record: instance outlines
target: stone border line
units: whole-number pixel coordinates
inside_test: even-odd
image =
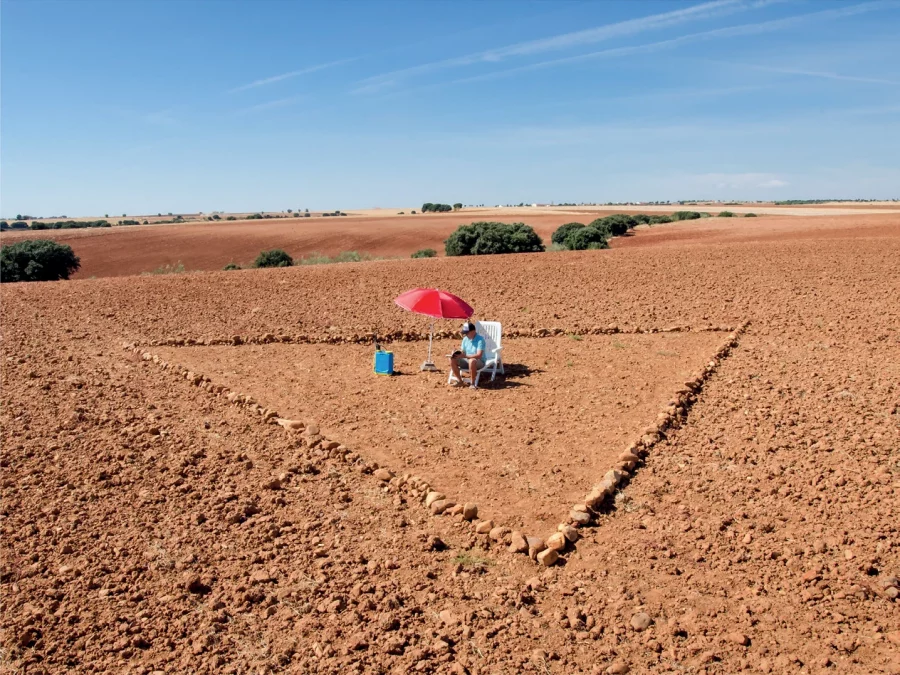
[[[400,475],[373,461],[368,461],[339,442],[325,438],[316,423],[284,418],[275,411],[260,404],[250,396],[213,382],[209,377],[164,360],[132,342],[123,342],[123,348],[144,360],[151,362],[213,395],[256,414],[260,423],[281,425],[289,434],[298,435],[298,446],[307,449],[315,459],[330,458],[372,475],[383,483],[386,491],[400,493],[423,504],[433,516],[446,515],[469,524],[476,535],[486,536],[487,540],[512,552],[526,554],[545,568],[556,564],[567,549],[573,549],[580,536],[579,529],[593,525],[598,515],[612,510],[615,494],[627,484],[654,446],[665,437],[666,431],[683,425],[691,408],[697,401],[704,384],[738,343],[738,339],[750,324],[745,322],[729,332],[727,339],[695,377],[686,381],[667,405],[658,415],[655,423],[645,428],[639,438],[628,445],[615,464],[579,503],[572,506],[568,520],[558,525],[557,531],[544,538],[526,535],[520,531],[496,525],[493,520],[479,518],[479,507],[473,502],[458,502],[437,490],[423,477],[406,472]],[[284,478],[276,478],[265,484],[268,489],[279,489]],[[668,332],[664,329],[651,332]]]
[[[418,331],[395,331],[383,334],[319,335],[300,334],[296,335],[266,333],[258,336],[248,336],[236,335],[226,337],[200,338],[177,338],[173,337],[143,342],[133,342],[134,346],[152,347],[157,346],[174,346],[178,347],[227,345],[234,346],[278,343],[293,344],[371,344],[377,341],[384,343],[425,341],[429,339],[429,333]],[[728,326],[717,326],[709,325],[694,327],[687,325],[677,325],[661,328],[625,327],[612,325],[605,327],[599,327],[566,329],[558,327],[520,330],[512,329],[504,331],[504,338],[539,338],[572,335],[649,334],[673,332],[733,332],[738,329]],[[434,339],[449,339],[459,337],[455,329],[434,332]]]
[[[627,485],[654,446],[665,438],[667,430],[679,428],[686,422],[689,411],[698,400],[704,385],[738,344],[740,337],[751,324],[746,321],[730,332],[725,342],[718,348],[713,356],[694,377],[684,382],[683,386],[675,392],[675,396],[657,416],[656,422],[645,428],[639,438],[628,445],[613,466],[579,503],[572,506],[568,521],[559,525],[557,531],[546,539],[546,549],[537,555],[538,561],[546,565],[555,563],[561,553],[578,540],[578,528],[590,526],[599,514],[613,510],[615,494]]]

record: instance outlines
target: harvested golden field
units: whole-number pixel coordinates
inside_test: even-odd
[[[609,250],[422,260],[5,285],[2,289],[2,643],[4,668],[10,672],[635,673],[655,672],[900,673],[900,520],[900,222],[894,214],[856,216],[719,219],[638,230]],[[480,319],[502,321],[508,375],[475,391],[445,389],[442,375],[419,373],[427,321],[393,306],[392,297],[413,286],[439,286],[468,300]],[[394,349],[400,376],[382,379],[371,372],[372,332]],[[109,262],[83,254],[82,276],[122,273],[137,263]],[[613,469],[615,481],[599,500],[585,497]],[[148,227],[108,237],[141,237],[169,226]],[[409,252],[429,244],[409,231]],[[457,219],[428,216],[452,231]],[[249,259],[264,245],[246,241]],[[91,230],[77,241],[104,240]],[[158,263],[147,241],[149,270]],[[439,357],[453,345],[441,339]]]

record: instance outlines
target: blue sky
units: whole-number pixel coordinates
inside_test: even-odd
[[[688,199],[896,198],[900,192],[900,1],[767,0],[526,2],[509,0],[288,2],[276,1],[5,0],[0,7],[0,184],[1,214],[81,215],[229,210],[333,209],[408,206],[427,201],[482,203]]]

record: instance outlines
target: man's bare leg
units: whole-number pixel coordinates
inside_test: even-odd
[[[469,360],[469,364],[470,378],[471,386],[475,386],[477,372],[478,370],[478,360],[473,358]]]
[[[458,360],[458,358],[450,357],[450,364],[453,374],[456,379],[457,383],[461,384],[462,380]]]

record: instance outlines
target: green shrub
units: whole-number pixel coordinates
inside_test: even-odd
[[[457,203],[453,204],[453,210],[456,211],[460,210],[463,208],[463,204],[461,203]]]
[[[745,218],[750,217],[757,217],[757,214],[753,213],[746,213],[744,216]]]
[[[437,252],[434,249],[428,248],[426,249],[422,249],[417,251],[411,255],[411,258],[431,258],[437,256]]]
[[[107,220],[87,221],[83,221],[65,220],[67,221],[41,222],[32,222],[30,226],[31,230],[75,229],[96,228],[106,228],[112,226]]]
[[[651,224],[651,216],[644,214],[634,214],[633,217],[637,223],[642,224]]]
[[[718,214],[718,217],[725,218],[730,218],[735,217],[735,213],[728,211],[723,211]]]
[[[142,273],[145,275],[164,275],[185,273],[185,266],[180,261],[174,265],[170,264],[163,265],[150,272]]]
[[[627,231],[637,226],[639,222],[634,216],[627,214],[612,214],[614,215],[607,216],[605,220],[609,223],[609,228],[613,235],[614,236],[621,236],[627,233]]]
[[[335,257],[334,262],[360,262],[365,258],[361,254],[356,251],[345,251],[340,253]]]
[[[601,217],[596,219],[587,225],[587,227],[593,228],[605,233],[607,238],[611,238],[613,235],[610,229],[610,225],[605,219]]]
[[[293,265],[293,260],[291,256],[284,251],[279,249],[262,251],[252,265],[257,268],[289,267]]]
[[[650,218],[650,224],[655,224],[668,223],[672,222],[672,218],[667,215],[651,215]]]
[[[455,210],[451,205],[446,204],[432,203],[424,203],[421,209],[423,213],[432,212],[447,212]]]
[[[238,219],[234,216],[227,216],[226,219],[228,221],[235,221]]]
[[[47,240],[25,240],[3,247],[0,251],[0,281],[5,282],[34,281],[53,281],[67,278],[80,268],[80,260],[74,253],[70,246]]]
[[[11,224],[11,228],[14,229],[28,229],[28,223],[24,221],[20,220],[17,220]]]
[[[626,214],[615,214],[597,219],[591,222],[589,226],[602,231],[608,232],[608,236],[621,236],[627,233],[628,229],[633,229],[639,222],[633,217]]]
[[[584,224],[576,222],[569,222],[571,223],[566,223],[558,227],[551,236],[551,243],[554,244],[565,245],[565,243],[570,234],[577,230],[584,228]]]
[[[250,220],[263,219],[263,218],[262,214],[258,213],[254,213],[247,216],[246,217],[247,220]]]
[[[701,218],[701,213],[694,211],[676,211],[670,217],[675,221],[690,220],[697,219]]]
[[[1,222],[0,220],[0,230],[5,230],[9,229],[9,224],[6,220],[2,220]]]
[[[504,224],[506,223],[480,221],[460,226],[445,242],[445,251],[448,256],[498,254],[509,253],[544,252],[544,244],[531,227],[522,223]]]
[[[600,230],[593,227],[586,227],[572,231],[566,240],[565,245],[570,250],[603,249],[609,248],[607,235],[605,230]]]
[[[309,265],[328,264],[333,262],[331,257],[317,253],[313,253],[308,256],[298,260],[295,264],[302,265]]]
[[[319,253],[313,253],[306,257],[296,260],[294,264],[304,266],[313,265],[340,263],[349,263],[379,260],[385,259],[368,254],[355,251],[343,251],[333,258]]]
[[[224,266],[223,269],[225,271],[238,270],[242,269],[239,265],[233,262],[231,262]]]

